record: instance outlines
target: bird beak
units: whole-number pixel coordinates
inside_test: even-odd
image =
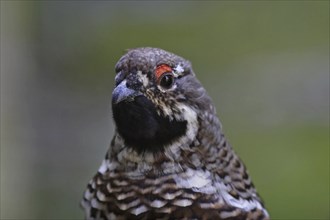
[[[113,104],[117,104],[123,101],[133,101],[136,96],[142,95],[143,94],[138,91],[131,89],[126,86],[126,80],[123,80],[114,90],[112,94],[112,102]]]

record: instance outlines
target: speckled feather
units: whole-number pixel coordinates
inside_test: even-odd
[[[85,219],[204,219],[221,219],[225,220],[254,219],[269,219],[269,216],[243,164],[226,140],[211,100],[202,86],[196,78],[189,62],[178,56],[157,48],[139,48],[131,50],[119,60],[116,66],[116,87],[124,80],[137,80],[143,83],[141,91],[157,108],[158,114],[172,119],[187,121],[187,127],[186,134],[171,141],[158,151],[147,151],[139,152],[127,145],[119,133],[115,133],[106,157],[94,178],[89,182],[81,204],[85,211]],[[178,68],[175,89],[164,92],[157,88],[154,77],[155,68],[161,64],[166,64],[174,69]]]

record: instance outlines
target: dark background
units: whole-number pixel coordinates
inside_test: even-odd
[[[81,219],[83,214],[78,205],[86,185],[98,168],[112,138],[113,126],[110,105],[111,93],[114,83],[114,65],[127,48],[146,46],[159,47],[173,52],[190,60],[198,77],[205,86],[215,103],[226,134],[234,148],[246,164],[257,188],[262,196],[273,219],[329,219],[329,1],[190,1],[178,2],[126,1],[1,1],[1,219]]]

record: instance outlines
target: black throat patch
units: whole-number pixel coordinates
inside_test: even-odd
[[[153,103],[144,96],[137,96],[134,100],[124,101],[117,104],[112,103],[113,117],[117,126],[117,130],[124,140],[126,145],[133,148],[139,153],[148,151],[149,152],[155,152],[162,151],[164,147],[186,133],[187,127],[187,121],[183,121],[171,120],[167,117],[159,116]]]

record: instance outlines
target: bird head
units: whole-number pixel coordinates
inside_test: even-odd
[[[92,219],[106,218],[113,219],[247,219],[268,219],[268,214],[256,192],[243,164],[227,142],[224,136],[212,102],[193,72],[190,62],[178,56],[163,50],[155,48],[136,48],[128,51],[118,62],[116,66],[115,88],[112,94],[112,102],[113,116],[116,126],[116,131],[105,159],[85,192],[83,203],[86,211],[86,219]]]
[[[120,59],[116,65],[115,89],[112,94],[112,102],[113,116],[118,134],[122,137],[126,146],[133,149],[138,152],[162,152],[167,146],[182,145],[187,145],[195,138],[198,128],[198,117],[202,113],[215,111],[204,89],[196,78],[189,61],[171,53],[157,48],[138,48],[130,50]]]

